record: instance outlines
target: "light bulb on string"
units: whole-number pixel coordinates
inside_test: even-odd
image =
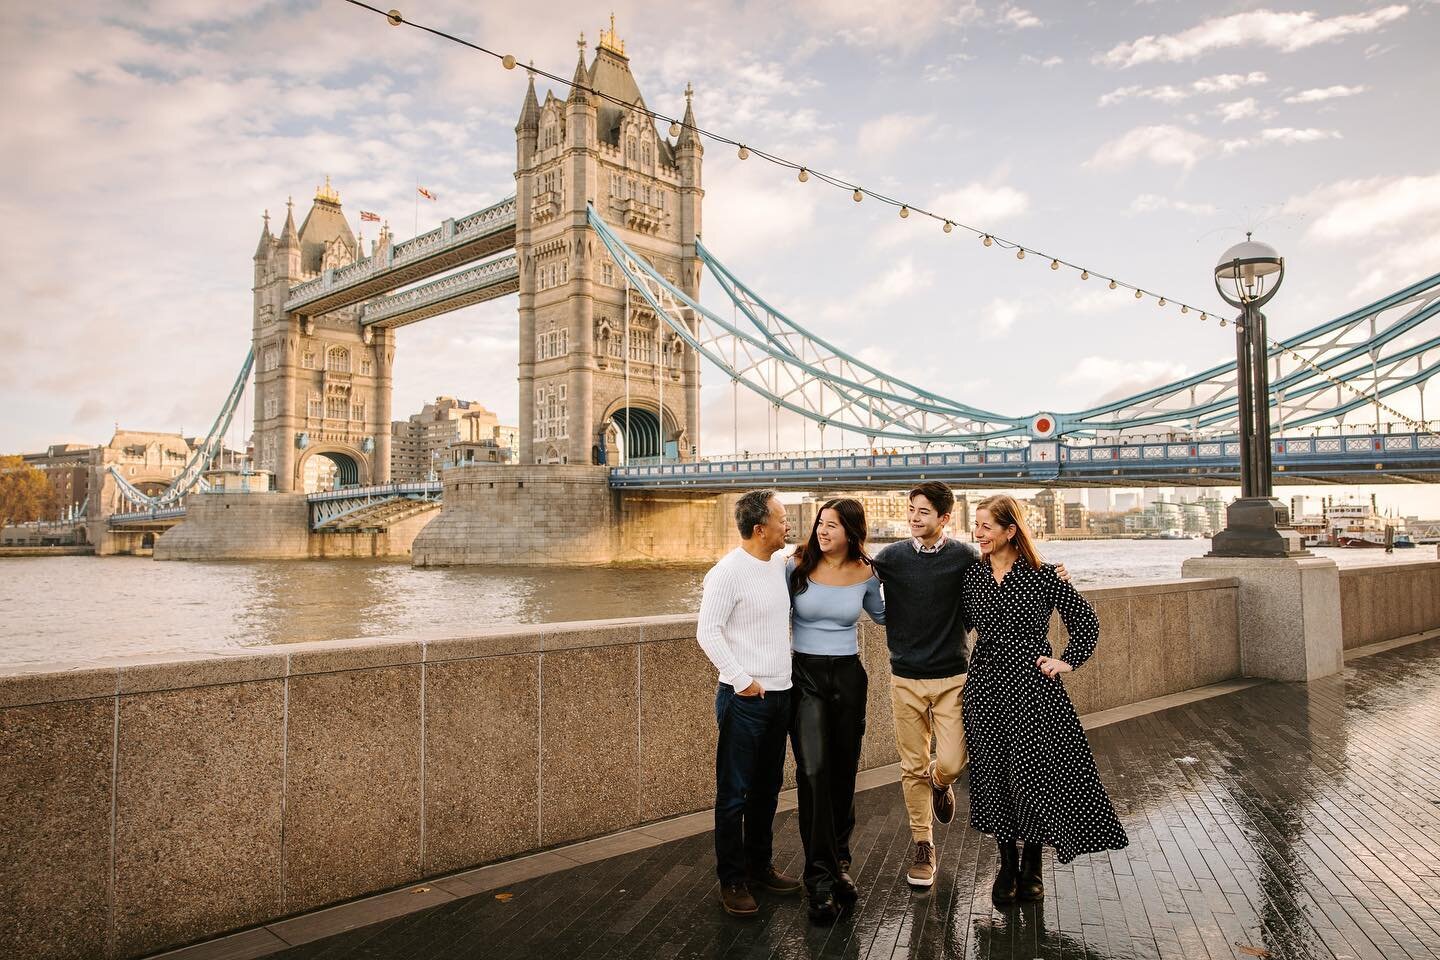
[[[506,70],[513,70],[516,65],[516,58],[512,55],[507,54],[502,59],[502,64]]]
[[[1162,307],[1166,306],[1166,298],[1162,297],[1158,301],[1158,306]]]
[[[1113,279],[1111,279],[1108,284],[1108,288],[1112,290],[1117,289],[1118,283]]]
[[[1050,266],[1051,270],[1058,270],[1060,266],[1058,259],[1052,259]]]
[[[1219,326],[1223,328],[1227,325],[1227,320],[1222,317],[1219,321]]]
[[[854,201],[858,203],[863,200],[863,192],[860,188],[856,188],[852,195]]]
[[[901,205],[899,212],[899,216],[902,218],[908,218],[910,214],[910,210],[907,205]]]
[[[953,229],[953,222],[946,220],[943,226],[943,231],[947,234],[951,233]]]
[[[393,26],[399,26],[404,23],[403,17],[399,10],[395,9],[391,9],[386,14],[388,22]]]
[[[798,180],[803,183],[808,181],[810,176],[808,170],[802,167],[798,174]]]
[[[1016,255],[1017,259],[1023,260],[1025,257],[1025,251],[1023,247],[1018,249]]]
[[[1081,277],[1079,277],[1083,280],[1088,280],[1090,276],[1087,270],[1082,270]]]
[[[1208,314],[1203,311],[1200,318],[1201,322],[1206,322],[1208,318]]]
[[[992,238],[988,235],[984,235],[982,241],[984,246],[989,247],[992,245]]]
[[[740,144],[738,151],[738,158],[742,160],[748,159],[750,152],[745,144]]]
[[[1180,310],[1181,314],[1188,314],[1189,310],[1188,305],[1182,304]]]
[[[681,135],[683,129],[679,121],[672,121],[669,128],[669,133],[671,138],[678,139]]]
[[[1135,292],[1135,297],[1138,301],[1138,299],[1142,299],[1144,294],[1142,290],[1137,289]]]

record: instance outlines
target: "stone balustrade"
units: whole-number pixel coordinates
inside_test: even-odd
[[[1343,568],[1339,572],[1341,598],[1343,647],[1347,650],[1372,643],[1411,635],[1440,628],[1440,560],[1399,565],[1389,564]]]
[[[392,638],[280,645],[181,660],[138,660],[0,675],[0,937],[0,955],[33,958],[128,958],[526,852],[706,808],[713,802],[714,672],[696,644],[694,617],[676,616],[485,629],[466,636]],[[1097,656],[1065,682],[1082,714],[1237,677],[1240,671],[1236,580],[1189,579],[1086,590],[1103,624]],[[895,762],[883,629],[865,623],[861,649],[871,680],[863,765],[868,768]]]

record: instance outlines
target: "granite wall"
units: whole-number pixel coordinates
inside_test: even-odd
[[[39,670],[0,677],[0,957],[125,959],[468,867],[709,807],[713,799],[714,672],[696,644],[694,617],[680,616],[488,629],[463,637],[397,638],[284,645],[178,661],[130,660],[98,668]],[[1081,713],[1105,709],[1233,677],[1239,669],[1235,580],[1188,580],[1088,590],[1103,624],[1099,653],[1065,681]],[[871,680],[863,761],[866,768],[896,762],[883,630],[866,622],[861,649]]]
[[[1401,565],[1389,564],[1339,569],[1343,645],[1346,650],[1374,642],[1406,636],[1440,628],[1440,561],[1425,561]]]

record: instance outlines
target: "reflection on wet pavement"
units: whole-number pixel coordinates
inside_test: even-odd
[[[993,842],[957,821],[937,830],[940,876],[928,892],[912,892],[902,878],[909,833],[899,787],[893,784],[859,793],[855,868],[863,899],[858,910],[829,930],[809,926],[801,900],[762,896],[759,918],[746,922],[724,916],[717,905],[710,835],[700,835],[537,878],[493,892],[455,901],[275,954],[293,960],[356,958],[723,957],[844,958],[1315,958],[1389,960],[1440,957],[1440,638],[1354,661],[1341,676],[1307,685],[1270,684],[1092,730],[1095,754],[1132,842],[1128,849],[1057,866],[1047,852],[1046,899],[1038,906],[998,911],[987,900],[996,857]],[[798,874],[801,856],[792,811],[777,821],[777,865]]]

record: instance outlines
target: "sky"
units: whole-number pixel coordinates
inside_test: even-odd
[[[1182,301],[1217,308],[1210,272],[1220,253],[1250,230],[1286,255],[1287,282],[1267,311],[1273,336],[1297,333],[1440,270],[1440,131],[1429,119],[1440,84],[1440,3],[944,2],[615,2],[616,25],[649,106],[678,115],[691,82],[699,124]],[[414,230],[416,181],[440,197],[419,211],[421,230],[513,194],[514,130],[525,89],[525,73],[338,1],[169,0],[93,3],[61,2],[0,8],[0,62],[9,90],[0,110],[1,283],[12,299],[0,322],[0,451],[31,451],[59,441],[104,442],[115,427],[202,432],[213,418],[250,345],[252,257],[265,209],[280,218],[290,195],[300,217],[328,174],[354,224],[360,209],[379,211],[402,239]],[[754,288],[801,323],[894,374],[966,402],[1008,413],[1077,410],[1232,358],[1230,332],[1054,271],[882,207],[710,143],[705,156],[705,243]],[[393,411],[401,418],[441,393],[476,400],[515,421],[516,307],[511,297],[400,330]],[[611,10],[590,4],[521,4],[393,0],[409,16],[568,77],[582,30],[592,44]],[[729,450],[733,436],[729,387],[712,375],[704,390],[702,453]],[[764,446],[764,404],[742,398],[741,447]],[[1440,490],[1382,490],[1401,508],[1440,515]],[[782,425],[782,443],[800,446],[799,422]]]

